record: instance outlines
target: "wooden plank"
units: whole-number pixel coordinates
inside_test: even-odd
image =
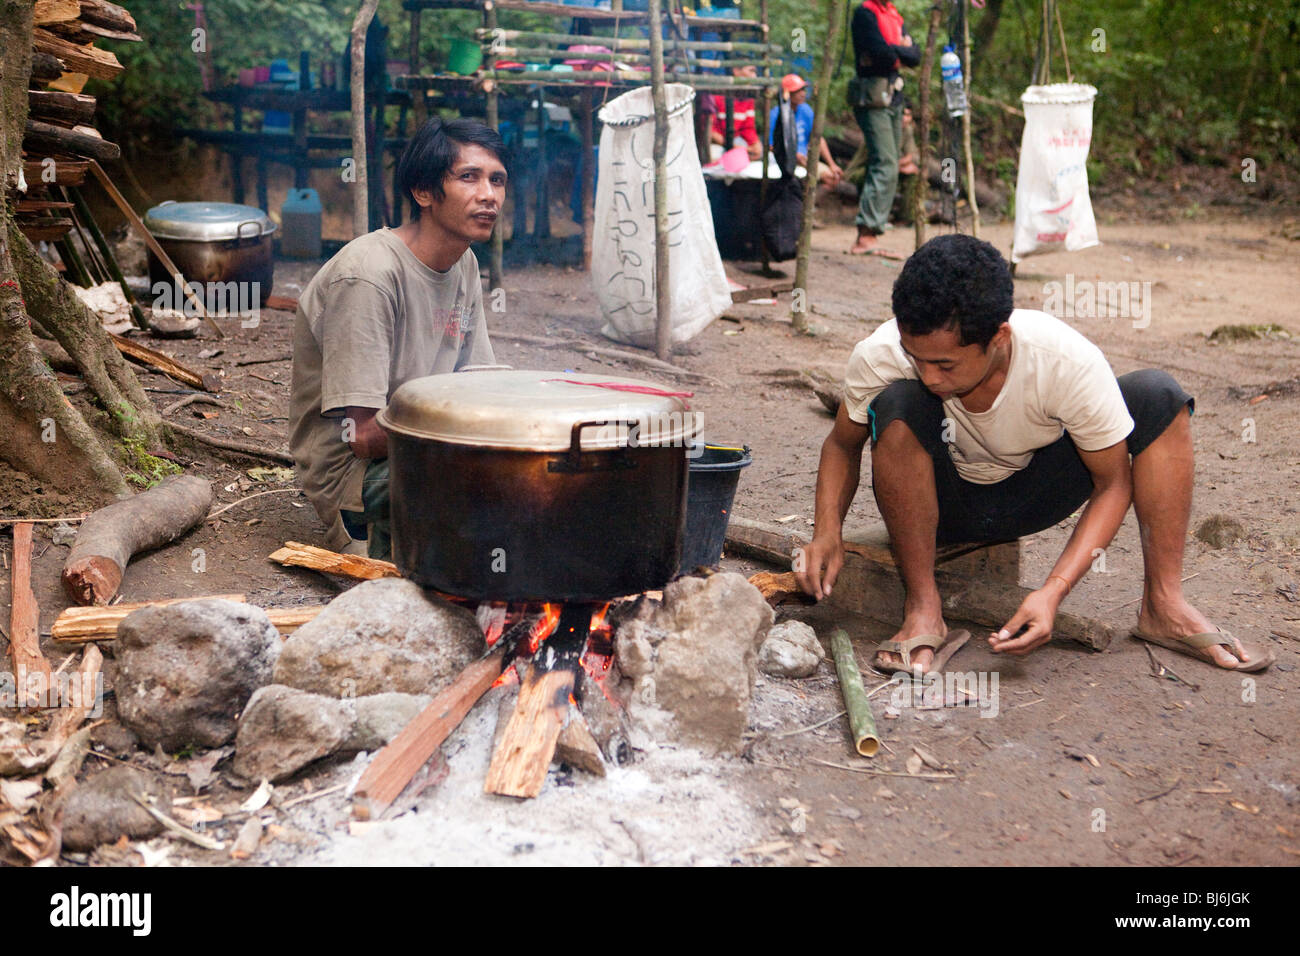
[[[365,580],[386,577],[400,577],[400,573],[394,563],[361,556],[340,553],[290,540],[281,548],[271,554],[269,559],[283,565],[304,567],[314,570]]]
[[[531,666],[521,686],[517,705],[491,761],[484,785],[485,792],[522,798],[534,798],[540,793],[566,719],[574,684],[574,673],[566,668],[543,672]]]
[[[91,77],[105,80],[112,79],[122,72],[124,68],[113,52],[90,46],[82,46],[69,41],[44,28],[38,27],[34,31],[34,47],[37,52],[50,54],[63,60],[68,70],[86,74]]]
[[[498,650],[469,666],[385,747],[378,753],[363,773],[354,791],[353,816],[362,820],[378,818],[401,792],[420,768],[427,762],[474,705],[498,679],[502,670],[504,650]]]
[[[221,391],[222,383],[219,377],[211,373],[199,373],[192,370],[158,351],[119,335],[110,333],[110,337],[119,350],[125,356],[142,364],[155,368],[180,382],[205,391],[214,393]]]
[[[31,242],[45,241],[50,242],[58,240],[67,234],[72,228],[72,220],[68,218],[55,218],[57,219],[16,221],[19,229]]]
[[[50,210],[72,209],[73,203],[51,200],[43,200],[25,199],[17,201],[14,205],[15,213],[19,215],[34,213]]]
[[[71,644],[115,640],[118,626],[123,619],[135,610],[146,607],[162,606],[189,601],[218,599],[243,603],[247,600],[244,594],[227,594],[204,595],[104,606],[70,607],[61,612],[50,630],[54,642]],[[323,606],[305,606],[292,608],[266,608],[267,616],[284,638],[314,618],[323,610]]]
[[[50,686],[51,668],[39,649],[39,609],[35,595],[31,587],[31,560],[33,524],[29,522],[18,522],[13,527],[12,584],[9,641],[19,706],[39,706],[40,701],[32,698],[38,695],[43,698]]]

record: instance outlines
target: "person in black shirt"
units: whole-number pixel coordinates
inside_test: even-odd
[[[854,254],[872,254],[886,226],[898,184],[903,105],[901,66],[916,67],[920,61],[920,53],[907,31],[900,14],[892,3],[879,0],[864,0],[854,13],[851,25],[857,78],[850,92],[855,116],[863,132],[868,151],[867,169],[860,194],[859,211],[856,220],[858,237],[850,252]]]

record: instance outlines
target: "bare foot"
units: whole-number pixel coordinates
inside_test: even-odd
[[[1138,629],[1141,633],[1161,637],[1177,639],[1200,633],[1213,632],[1219,630],[1203,614],[1185,601],[1180,600],[1177,605],[1156,610],[1144,602],[1138,617]],[[1218,666],[1228,669],[1235,669],[1239,663],[1238,659],[1222,645],[1215,645],[1206,649]],[[1250,661],[1240,642],[1234,637],[1234,643],[1244,662]]]
[[[935,634],[946,635],[947,629],[939,606],[907,612],[902,627],[891,639],[900,642],[916,637]],[[927,674],[934,657],[934,652],[931,648],[917,647],[911,653],[910,668]],[[887,664],[898,667],[903,663],[899,654],[888,652],[878,651],[872,664]]]
[[[879,236],[874,236],[868,232],[863,232],[860,228],[858,231],[858,241],[853,244],[853,248],[849,250],[849,255],[854,256],[858,256],[865,255],[875,248],[877,243],[881,240]]]

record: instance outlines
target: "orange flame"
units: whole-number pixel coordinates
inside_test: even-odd
[[[507,668],[491,685],[490,689],[494,689],[498,687],[514,684],[519,682],[519,678],[516,670],[513,666]]]
[[[561,605],[556,603],[544,603],[543,608],[543,616],[529,631],[528,650],[530,654],[536,653],[541,642],[553,634],[559,623],[561,612]]]

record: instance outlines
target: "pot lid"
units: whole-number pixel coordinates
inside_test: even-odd
[[[167,201],[148,210],[143,220],[146,227],[156,238],[206,241],[259,238],[276,232],[277,226],[263,211],[255,207],[230,203],[208,202],[181,202]]]
[[[388,433],[416,438],[516,450],[569,451],[575,423],[600,422],[581,430],[581,450],[605,450],[628,446],[685,446],[703,425],[699,413],[690,411],[683,394],[643,380],[567,372],[511,370],[488,370],[440,374],[411,380],[398,388],[377,420]]]

